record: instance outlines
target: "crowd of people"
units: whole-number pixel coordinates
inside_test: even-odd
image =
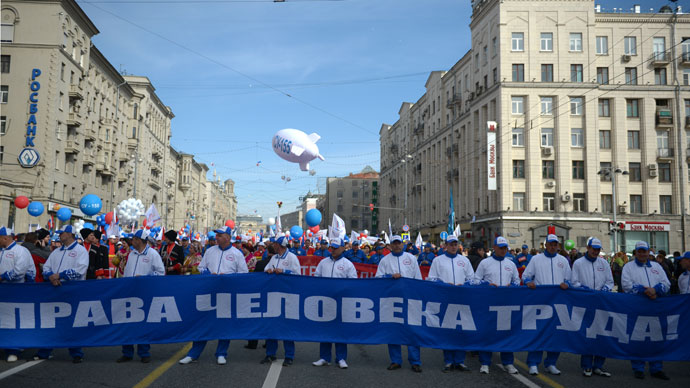
[[[70,224],[52,235],[45,229],[16,236],[10,228],[0,227],[0,282],[49,282],[56,287],[66,282],[117,277],[179,275],[216,275],[255,272],[274,274],[301,275],[299,256],[323,256],[313,276],[340,278],[357,278],[354,263],[376,265],[376,277],[423,279],[420,267],[429,266],[427,280],[462,286],[483,284],[497,287],[557,285],[564,290],[572,287],[604,292],[619,291],[653,299],[672,293],[690,294],[690,252],[674,254],[674,261],[667,260],[663,251],[654,254],[646,242],[638,241],[630,258],[622,251],[610,257],[601,254],[602,242],[592,236],[583,251],[565,251],[557,236],[548,235],[539,252],[525,245],[519,250],[511,250],[505,237],[497,237],[488,253],[482,243],[474,243],[467,249],[461,246],[456,236],[451,235],[438,247],[428,243],[419,248],[396,235],[387,243],[380,239],[374,244],[337,238],[319,240],[317,245],[283,236],[254,244],[236,237],[231,228],[224,227],[209,234],[204,244],[169,231],[157,239],[144,228],[126,236],[103,236],[98,230],[82,229],[78,231]],[[465,364],[466,349],[444,349],[444,372],[470,370]],[[612,376],[603,367],[605,358],[595,355],[581,355],[583,376]],[[183,365],[198,361],[207,341],[194,341],[191,350],[178,362]],[[388,345],[390,360],[388,370],[400,369],[402,365],[401,345]],[[266,354],[260,363],[271,363],[277,359],[278,340],[265,339]],[[537,376],[544,352],[528,352],[527,361],[530,374]],[[413,371],[421,372],[420,348],[408,345],[408,360]],[[335,343],[335,359],[339,368],[347,368],[347,344]],[[557,375],[561,373],[555,366],[560,353],[547,351],[543,364],[549,373]],[[215,354],[217,364],[226,364],[229,339],[219,339]],[[330,365],[332,344],[322,343],[316,366]],[[650,376],[668,381],[661,361],[649,360]],[[500,360],[508,374],[519,373],[513,364],[513,352],[500,352]],[[292,365],[295,355],[295,343],[287,340],[283,342],[285,354],[283,366]],[[478,352],[481,365],[480,373],[489,374],[492,352]],[[151,362],[150,344],[139,344],[136,348],[138,357],[145,363]],[[134,345],[123,345],[119,363],[134,360]],[[635,378],[644,378],[645,362],[631,361]],[[4,349],[8,363],[16,361],[22,349]],[[84,354],[81,348],[69,348],[74,363],[82,362]],[[52,349],[39,349],[33,359],[50,359]],[[249,341],[247,348],[257,348],[257,341]]]

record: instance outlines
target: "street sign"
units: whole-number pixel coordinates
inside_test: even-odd
[[[440,235],[441,240],[445,241],[448,237],[448,233],[444,231],[445,232],[441,232]]]
[[[21,166],[25,168],[31,168],[36,166],[40,160],[40,156],[37,150],[30,148],[25,148],[18,154],[18,159]]]
[[[405,232],[408,232],[410,228],[409,227],[409,226],[405,224],[405,225],[402,226],[402,230]]]
[[[410,241],[410,234],[408,233],[403,233],[402,232],[401,237],[403,240],[404,241]]]

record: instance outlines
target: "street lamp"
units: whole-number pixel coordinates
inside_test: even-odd
[[[618,251],[617,236],[617,211],[616,188],[616,174],[629,175],[629,172],[626,170],[622,170],[619,168],[607,167],[603,167],[597,174],[604,176],[608,174],[611,179],[612,185],[612,203],[613,217],[614,229],[612,230],[613,234],[613,247],[614,253]]]

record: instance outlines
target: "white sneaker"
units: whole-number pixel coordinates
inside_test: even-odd
[[[489,366],[487,365],[482,365],[480,368],[480,374],[489,374]]]
[[[330,363],[323,359],[319,359],[319,360],[312,363],[312,365],[317,366],[325,366],[330,365]]]
[[[217,364],[220,365],[225,365],[227,362],[226,358],[223,356],[218,356],[217,359]]]
[[[348,368],[346,361],[341,359],[341,360],[338,361],[338,365],[340,369],[344,369]]]
[[[506,364],[508,365],[504,365],[504,367],[507,373],[512,374],[518,374],[518,370],[515,368],[513,364]]]
[[[593,373],[596,375],[606,377],[611,377],[612,375],[611,373],[603,370],[599,368],[597,368],[593,370]]]
[[[7,362],[10,363],[16,362],[18,359],[18,357],[16,355],[12,354],[7,357]]]
[[[187,356],[180,360],[179,359],[179,364],[185,365],[197,361],[189,356]]]
[[[532,375],[538,375],[539,373],[537,366],[530,366],[529,369],[529,374]]]
[[[587,377],[591,377],[593,373],[592,370],[593,369],[584,369],[583,372],[583,376]]]
[[[561,371],[557,369],[554,365],[551,365],[546,368],[549,373],[553,375],[560,375],[561,373]]]

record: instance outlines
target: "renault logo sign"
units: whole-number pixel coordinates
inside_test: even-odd
[[[24,148],[20,153],[18,157],[19,162],[22,167],[27,168],[31,168],[36,166],[40,160],[40,156],[37,150],[30,148]]]

